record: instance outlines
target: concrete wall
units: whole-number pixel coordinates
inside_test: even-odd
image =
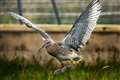
[[[35,32],[32,31],[27,28],[23,28],[24,26],[18,29],[16,29],[15,25],[11,25],[15,27],[11,27],[5,28],[5,25],[4,27],[0,27],[0,58],[9,60],[9,61],[14,60],[17,58],[22,59],[24,58],[26,60],[35,63],[39,64],[42,66],[47,65],[45,66],[49,66],[49,64],[53,64],[55,66],[56,66],[55,64],[59,64],[59,62],[54,58],[47,54],[46,50],[44,49],[41,50],[41,52],[38,52],[40,47],[41,47],[42,43],[43,42],[39,33]],[[114,31],[109,28],[104,27],[103,29],[98,29],[98,26],[95,31],[92,35],[85,48],[81,50],[78,54],[82,55],[85,59],[85,64],[89,64],[94,65],[100,62],[108,63],[111,62],[115,61],[120,63],[120,33],[119,28],[116,29],[116,33],[114,28]],[[56,28],[60,31],[57,31],[55,28],[55,26],[53,26],[54,28],[47,29],[47,26],[46,28],[44,27],[47,32],[51,35],[54,40],[58,41],[63,39],[66,33],[70,28],[70,27],[66,29],[66,27],[62,26],[65,28],[58,29],[59,26]],[[107,30],[105,31],[99,31],[101,30]],[[107,31],[110,30],[112,31]],[[13,28],[13,32],[12,30]]]

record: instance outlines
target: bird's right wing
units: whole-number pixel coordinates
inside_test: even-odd
[[[35,31],[39,32],[44,40],[52,40],[50,36],[43,30],[34,25],[33,23],[24,17],[12,12],[8,13],[15,18],[15,19],[20,21],[28,27],[33,29]]]
[[[101,12],[101,5],[100,0],[92,0],[92,2],[90,3],[86,9],[79,17],[75,22],[72,28],[66,36],[63,41],[63,46],[68,47],[66,48],[71,48],[77,51],[81,46],[81,49],[83,45],[85,45],[88,40],[89,39],[92,32],[96,26],[96,24]]]

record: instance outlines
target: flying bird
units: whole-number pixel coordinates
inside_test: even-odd
[[[65,67],[64,61],[69,61],[72,63],[70,64],[75,64],[80,62],[83,58],[79,55],[77,53],[82,47],[83,49],[83,45],[84,47],[87,41],[88,41],[90,37],[92,32],[96,26],[96,24],[101,12],[101,5],[100,0],[92,0],[88,6],[85,11],[83,11],[79,17],[78,17],[74,23],[72,28],[71,29],[66,35],[64,39],[60,42],[56,42],[43,30],[39,28],[27,19],[24,17],[12,12],[10,12],[10,15],[14,17],[16,19],[20,21],[28,27],[34,30],[35,31],[39,32],[42,37],[42,38],[44,42],[44,45],[43,43],[42,48],[45,48],[47,50],[48,54],[49,54],[54,57],[60,61],[62,66]]]

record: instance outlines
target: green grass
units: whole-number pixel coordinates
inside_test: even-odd
[[[85,66],[87,67],[83,66],[80,66],[76,68],[71,70],[67,70],[66,72],[55,76],[54,74],[53,76],[53,70],[51,69],[41,68],[40,66],[36,65],[23,63],[15,61],[9,62],[1,60],[0,61],[0,80],[120,80],[120,64],[109,64],[109,67],[105,68],[104,70],[103,66],[105,65],[93,66],[95,67]]]

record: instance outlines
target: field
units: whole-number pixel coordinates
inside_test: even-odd
[[[101,7],[102,12],[100,18],[97,23],[99,23],[98,24],[92,35],[90,39],[86,44],[87,46],[79,52],[78,53],[78,54],[83,56],[84,58],[84,63],[81,64],[77,66],[73,69],[69,69],[67,70],[63,73],[56,75],[53,74],[54,71],[57,63],[57,60],[49,55],[45,49],[43,49],[39,50],[43,43],[43,39],[39,36],[39,32],[35,32],[30,29],[28,29],[24,26],[20,25],[18,25],[18,21],[16,21],[13,17],[8,14],[9,11],[17,13],[20,12],[19,3],[16,1],[20,1],[20,0],[0,0],[0,80],[120,80],[120,8],[119,10],[120,4],[120,0],[114,0],[108,1],[110,0],[101,1],[102,3],[102,9]],[[72,26],[71,24],[73,24],[75,20],[87,6],[91,0],[54,0],[56,4],[61,22],[61,25],[55,25],[58,23],[57,18],[55,15],[54,8],[55,8],[52,4],[50,0],[22,0],[21,1],[23,1],[21,7],[21,12],[23,12],[23,16],[24,16],[34,23],[40,28],[41,28],[50,34],[50,35],[55,41],[59,41],[64,39],[64,37],[68,32]]]
[[[25,57],[27,60],[32,59],[29,61],[33,61],[31,56],[32,56],[34,50],[36,52],[41,45],[42,41],[37,37],[39,36],[38,34],[26,29],[20,25],[4,24],[2,25],[0,25],[1,26],[0,31],[1,29],[0,36],[0,54],[1,54],[0,60],[0,80],[120,80],[120,64],[117,63],[120,63],[120,44],[119,46],[120,40],[120,36],[119,31],[120,33],[119,25],[98,25],[98,26],[92,36],[85,50],[84,54],[86,57],[86,62],[88,62],[88,64],[97,64],[94,66],[89,66],[91,65],[86,66],[84,65],[78,66],[74,69],[70,70],[68,70],[64,73],[57,75],[53,75],[53,68],[47,67],[39,67],[41,66],[35,64],[31,64],[23,60],[19,61],[20,60],[14,60],[14,59],[18,57],[21,59],[21,57]],[[69,27],[59,26],[54,25],[46,25],[48,28],[45,28],[44,30],[49,31],[54,40],[59,40],[63,38],[66,32],[67,30],[68,32]],[[50,63],[51,57],[44,51],[39,54],[35,54],[42,65],[43,62],[48,65],[53,63]],[[6,60],[12,60],[11,62],[5,61]],[[55,28],[50,28],[48,27],[52,26]],[[65,29],[63,33],[63,28]],[[42,26],[41,25],[39,25],[37,26]],[[1,60],[1,59],[5,59],[3,60]],[[48,60],[45,59],[47,58]],[[56,37],[57,35],[57,39]]]
[[[109,64],[105,65],[89,66],[80,66],[74,69],[70,70],[68,70],[64,73],[62,73],[58,75],[53,75],[53,70],[49,68],[48,69],[44,68],[39,67],[41,66],[30,64],[25,64],[27,63],[23,62],[24,63],[16,61],[9,62],[1,60],[0,61],[0,79],[3,80],[120,80],[120,64]]]

